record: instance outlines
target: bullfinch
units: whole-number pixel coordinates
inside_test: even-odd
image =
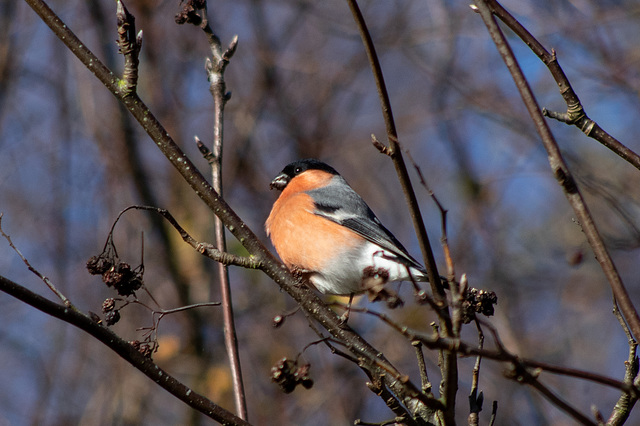
[[[265,229],[281,259],[290,270],[303,276],[321,293],[339,295],[351,295],[368,292],[373,299],[382,292],[386,292],[383,287],[387,282],[410,280],[427,282],[427,272],[407,251],[389,230],[385,228],[366,203],[334,168],[323,162],[313,159],[305,159],[290,163],[272,180],[270,187],[283,191],[275,202],[266,222]]]

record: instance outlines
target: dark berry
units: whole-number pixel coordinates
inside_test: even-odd
[[[87,261],[86,266],[89,273],[93,275],[99,275],[103,274],[107,271],[113,266],[111,261],[102,255],[98,256],[93,256]]]
[[[114,310],[115,306],[115,299],[111,298],[109,298],[105,300],[102,305],[102,309],[103,313],[106,313]]]
[[[107,313],[106,313],[105,317],[105,321],[108,326],[110,326],[116,324],[120,319],[120,314],[118,310],[114,310]]]

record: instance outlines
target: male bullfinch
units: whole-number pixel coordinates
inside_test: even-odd
[[[265,225],[265,229],[281,259],[290,270],[306,276],[314,287],[322,293],[340,295],[351,295],[364,292],[372,292],[376,295],[383,291],[382,286],[388,282],[410,280],[410,275],[416,281],[427,281],[427,272],[407,251],[397,239],[381,223],[366,203],[332,167],[315,159],[305,159],[288,164],[275,178],[269,187],[283,191],[275,202]]]

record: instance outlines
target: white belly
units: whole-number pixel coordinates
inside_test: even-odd
[[[339,256],[329,265],[325,266],[323,273],[312,273],[310,279],[314,286],[322,293],[328,294],[347,295],[354,293],[360,293],[368,290],[370,285],[389,282],[409,280],[409,274],[405,265],[399,262],[397,256],[366,240],[359,251],[352,250],[350,254],[346,253]],[[410,266],[411,274],[415,280],[422,281],[426,278],[424,274]]]

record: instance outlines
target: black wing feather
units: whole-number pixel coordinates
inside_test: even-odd
[[[315,209],[313,213],[346,227],[371,242],[395,254],[399,257],[407,261],[409,265],[423,271],[424,269],[407,251],[388,229],[386,229],[361,197],[338,175],[333,178],[333,182],[324,187],[307,192],[315,199]]]

